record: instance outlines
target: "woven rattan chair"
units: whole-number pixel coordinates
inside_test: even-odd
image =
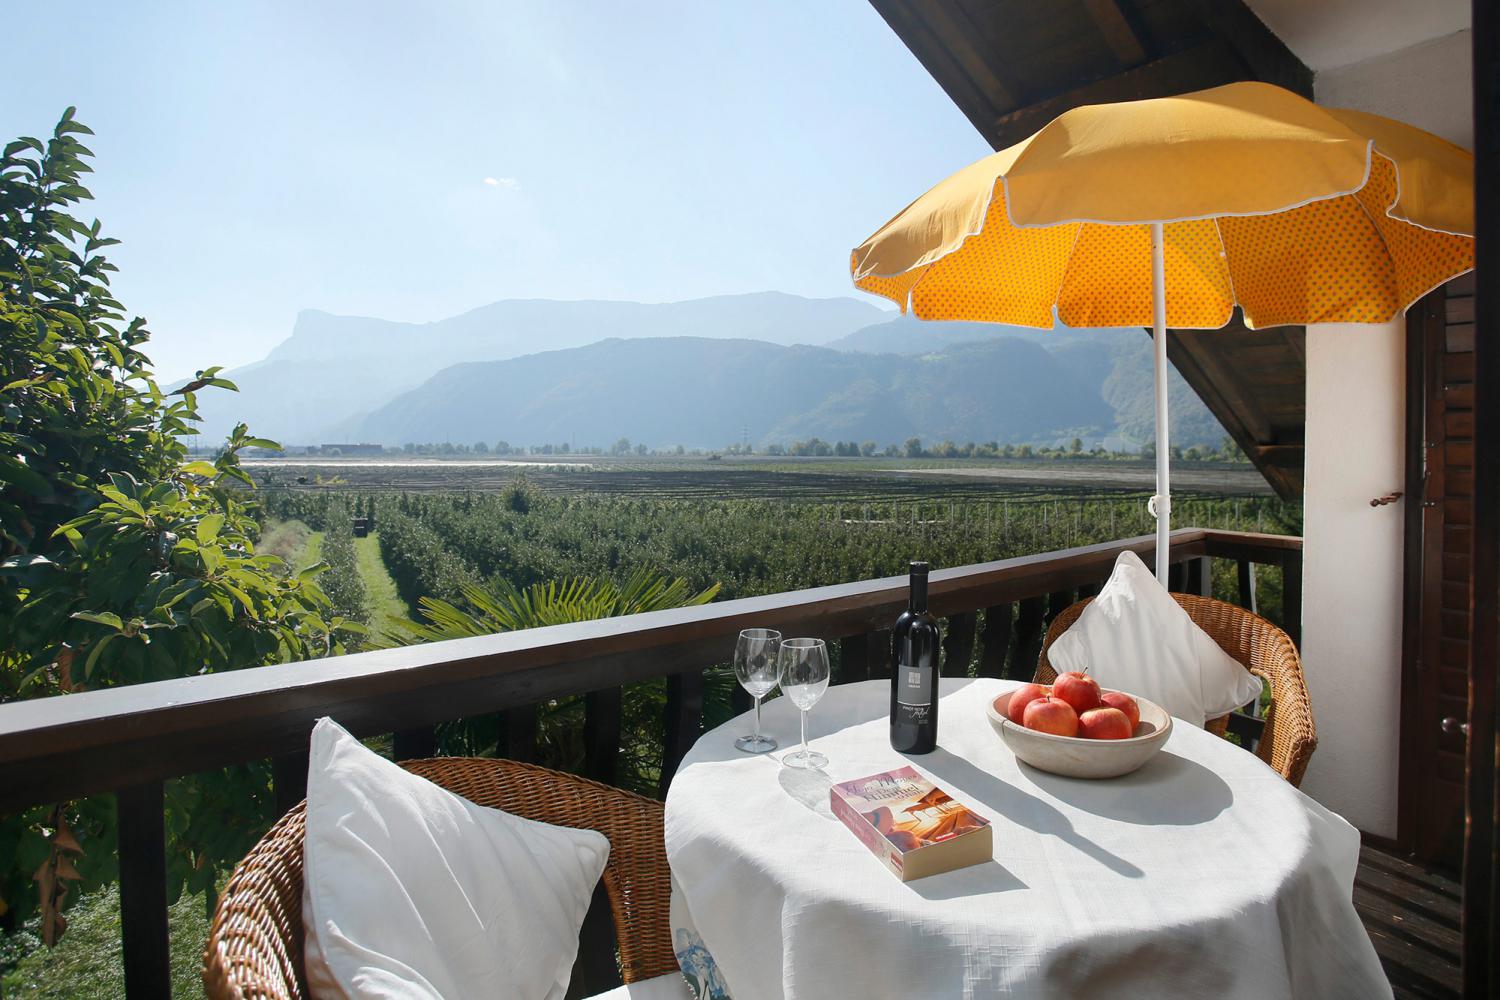
[[[445,758],[402,763],[408,770],[474,802],[547,823],[597,831],[609,838],[610,854],[602,878],[613,913],[624,983],[634,983],[677,971],[669,927],[670,876],[663,841],[663,804],[599,783],[538,767],[504,760]],[[305,801],[281,819],[238,865],[218,902],[205,951],[203,978],[208,1000],[303,1000],[307,996],[303,970],[302,875]]]
[[[1316,731],[1298,652],[1287,634],[1271,622],[1247,610],[1222,601],[1174,592],[1171,596],[1226,653],[1269,684],[1271,699],[1265,718],[1264,731],[1256,751],[1263,760],[1295,786],[1299,786],[1317,743]],[[1047,649],[1075,622],[1092,599],[1075,603],[1058,615],[1049,628],[1034,677],[1037,683],[1051,684],[1057,673],[1047,659]],[[1228,716],[1208,721],[1206,728],[1218,735],[1226,733]]]

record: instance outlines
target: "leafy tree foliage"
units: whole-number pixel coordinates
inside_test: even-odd
[[[46,142],[28,136],[7,144],[0,156],[0,702],[336,653],[350,625],[337,616],[314,580],[320,566],[295,575],[275,556],[256,553],[257,527],[237,452],[246,447],[278,448],[238,427],[214,461],[190,461],[182,439],[197,418],[196,394],[207,387],[234,388],[212,367],[170,394],[158,386],[143,347],[150,336],[143,318],[129,318],[108,287],[113,266],[102,252],[117,242],[71,213],[91,195],[82,183],[92,155],[80,138],[90,133],[69,108]],[[101,798],[0,819],[0,885],[0,905],[14,921],[40,903],[43,938],[52,943],[65,925],[60,912],[71,881],[108,878],[114,864],[112,799]],[[269,817],[269,782],[265,767],[242,767],[169,784],[167,793],[173,889],[210,890],[226,865],[243,853]]]

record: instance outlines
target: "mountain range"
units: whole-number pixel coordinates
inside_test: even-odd
[[[852,298],[812,299],[770,292],[659,304],[600,301],[505,300],[437,323],[415,324],[305,310],[288,338],[260,361],[226,373],[241,392],[200,394],[204,436],[222,436],[237,420],[287,445],[364,440],[392,445],[427,441],[608,444],[622,436],[653,446],[719,447],[747,436],[757,446],[812,437],[898,443],[907,439],[1049,444],[1075,437],[1122,448],[1148,440],[1152,429],[1150,339],[1141,331],[1038,331],[982,324],[917,322]],[[1174,442],[1217,444],[1224,433],[1175,372],[1172,390]]]

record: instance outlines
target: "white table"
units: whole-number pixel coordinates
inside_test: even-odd
[[[1053,997],[1371,998],[1391,995],[1389,986],[1350,899],[1360,840],[1350,825],[1295,789],[1249,753],[1199,729],[1179,723],[1162,751],[1140,772],[1101,783],[1057,777],[1019,763],[989,727],[983,707],[1011,682],[943,680],[938,750],[909,758],[888,748],[888,681],[834,686],[810,715],[809,738],[831,761],[825,773],[784,768],[773,755],[754,757],[735,751],[731,741],[749,728],[748,714],[704,735],[681,763],[666,803],[666,849],[677,887],[676,908],[697,931],[735,1000],[779,997],[825,998],[1038,996]],[[994,861],[903,884],[829,813],[828,786],[908,763],[994,823]],[[790,751],[798,734],[795,709],[784,697],[765,706],[765,727]]]

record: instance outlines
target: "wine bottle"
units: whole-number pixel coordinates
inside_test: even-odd
[[[910,566],[910,589],[908,609],[901,614],[892,629],[892,686],[890,716],[890,740],[892,748],[900,753],[925,754],[935,749],[937,742],[940,633],[936,620],[927,610],[929,568],[927,562],[912,562]]]

